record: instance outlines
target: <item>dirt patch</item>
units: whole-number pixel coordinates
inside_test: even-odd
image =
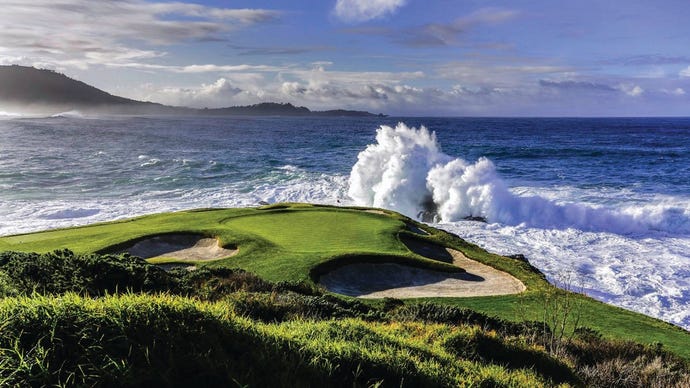
[[[363,210],[364,212],[369,213],[383,215],[388,215],[384,211],[376,209],[366,209],[368,210]]]
[[[141,240],[135,243],[129,247],[121,250],[121,252],[126,252],[132,255],[148,259],[162,257],[188,261],[199,261],[219,259],[231,256],[237,254],[238,249],[228,249],[221,247],[218,239],[199,235],[189,234],[167,234],[152,237]]]
[[[519,293],[527,289],[521,281],[509,274],[467,258],[462,252],[428,243],[415,239],[406,239],[406,245],[413,251],[425,257],[446,261],[464,269],[466,273],[450,273],[425,269],[394,263],[362,263],[345,265],[321,276],[318,282],[331,292],[363,298],[379,298],[464,297],[502,295]]]

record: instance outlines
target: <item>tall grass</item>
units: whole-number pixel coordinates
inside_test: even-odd
[[[687,363],[661,348],[604,339],[591,330],[579,330],[576,336],[563,345],[564,357],[556,358],[532,336],[510,330],[495,330],[462,321],[438,323],[433,321],[438,315],[429,314],[424,318],[409,313],[409,307],[399,305],[388,312],[374,308],[362,315],[358,303],[275,290],[271,292],[234,292],[219,300],[209,301],[167,294],[122,294],[93,298],[72,293],[49,296],[37,294],[0,299],[0,386],[26,385],[35,386],[182,386],[195,385],[218,386],[425,386],[498,386],[502,387],[575,386],[684,386],[690,377]],[[274,305],[293,306],[288,314]],[[284,315],[278,319],[267,319],[274,311]],[[339,320],[328,316],[334,311],[342,313]],[[261,306],[248,302],[261,299]]]
[[[63,386],[84,385],[122,386],[163,385],[168,386],[246,384],[253,386],[363,386],[379,383],[388,386],[455,386],[492,380],[504,386],[544,385],[544,380],[531,371],[489,367],[473,361],[457,359],[437,343],[424,344],[414,335],[403,335],[403,331],[389,332],[389,324],[368,322],[357,319],[314,321],[293,320],[282,323],[267,324],[238,316],[227,302],[205,302],[176,296],[127,294],[93,299],[69,293],[61,296],[36,295],[6,298],[0,301],[0,320],[3,329],[0,338],[0,385],[18,384]],[[436,330],[417,323],[410,323],[408,333]]]

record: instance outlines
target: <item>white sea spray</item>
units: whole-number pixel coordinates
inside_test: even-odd
[[[377,130],[376,143],[370,145],[360,153],[350,175],[349,195],[357,204],[393,209],[412,217],[418,217],[423,214],[435,213],[438,220],[448,222],[457,221],[467,217],[481,217],[490,222],[540,228],[575,228],[580,230],[610,232],[622,234],[643,233],[654,231],[673,233],[690,233],[690,203],[683,207],[666,207],[657,204],[640,207],[609,208],[601,206],[589,206],[578,203],[561,203],[536,195],[524,196],[513,193],[498,174],[494,165],[489,159],[483,157],[472,163],[442,153],[434,133],[424,127],[410,128],[400,122],[396,127],[382,126]]]

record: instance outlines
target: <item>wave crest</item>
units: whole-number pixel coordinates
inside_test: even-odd
[[[531,227],[560,229],[571,228],[590,231],[604,231],[622,234],[643,233],[652,230],[676,233],[690,233],[690,207],[683,208],[654,205],[616,209],[590,206],[576,203],[561,204],[539,196],[521,196],[514,194],[500,177],[491,161],[484,157],[473,164],[459,158],[452,158],[442,152],[434,133],[422,126],[418,129],[407,127],[403,122],[394,127],[382,126],[377,130],[376,143],[370,145],[358,155],[358,160],[350,173],[348,194],[357,204],[392,209],[412,217],[450,222],[470,217],[480,217],[490,222]]]

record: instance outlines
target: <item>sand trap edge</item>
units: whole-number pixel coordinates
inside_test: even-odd
[[[517,294],[525,291],[526,287],[522,281],[507,273],[469,258],[460,251],[435,244],[419,238],[408,238],[400,239],[411,251],[423,257],[430,258],[456,266],[458,273],[446,272],[414,265],[410,261],[389,260],[363,257],[357,260],[331,264],[328,269],[322,271],[313,279],[328,290],[335,293],[362,298],[383,298],[464,297],[491,296]]]
[[[109,248],[104,249],[105,252],[118,253],[127,253],[147,259],[171,259],[183,262],[197,262],[217,260],[233,256],[239,252],[238,248],[231,249],[222,247],[218,238],[201,234],[189,233],[166,233],[141,237],[131,241],[125,242]]]

